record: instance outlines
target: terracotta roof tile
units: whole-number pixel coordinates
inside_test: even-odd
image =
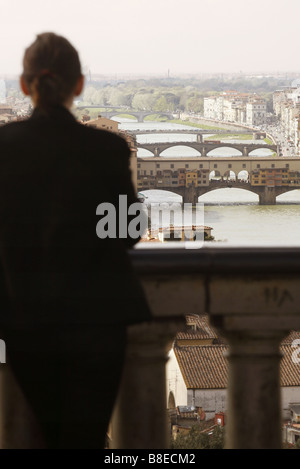
[[[281,345],[280,349],[283,356],[281,362],[281,386],[300,386],[300,350],[297,354],[297,348],[295,348],[290,344],[285,343]],[[299,345],[298,348],[299,351]]]
[[[227,388],[227,363],[223,353],[227,351],[227,347],[223,345],[206,345],[202,346],[194,346],[174,347],[174,351],[187,388],[196,389],[206,389]]]
[[[291,343],[295,340],[300,339],[300,332],[295,331],[291,331],[288,336],[285,337],[282,342],[283,344],[286,343]]]
[[[196,340],[211,339],[218,342],[224,342],[220,337],[215,329],[210,325],[209,320],[209,315],[187,315],[185,319],[186,319],[186,323],[187,329],[183,331],[179,331],[176,336],[176,339],[181,340]]]
[[[174,350],[183,378],[188,389],[225,389],[227,386],[228,373],[227,366],[227,360],[224,355],[228,350],[227,345],[216,345],[179,346],[174,346]],[[282,356],[280,371],[281,386],[300,386],[300,350],[297,355],[297,349],[288,343],[282,343],[280,349]]]

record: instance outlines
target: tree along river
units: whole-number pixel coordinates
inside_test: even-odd
[[[258,206],[258,196],[246,190],[227,188],[213,191],[200,197],[198,201],[204,204],[204,224],[213,228],[212,234],[216,241],[221,241],[231,245],[300,246],[300,190],[291,191],[278,197],[276,206]],[[191,127],[165,122],[152,122],[138,123],[129,119],[115,118],[120,123],[119,128],[123,130],[173,130],[178,129],[178,134],[149,134],[136,136],[139,143],[189,141],[195,141],[196,137],[192,135],[180,134],[180,129],[191,129]],[[142,192],[146,197],[145,201],[147,205],[165,202],[170,203],[182,201],[181,197],[170,192],[156,190]],[[166,157],[175,156],[199,156],[198,152],[188,147],[179,146],[167,150],[162,154]],[[223,156],[237,156],[241,154],[234,149],[222,148],[210,153],[210,156],[218,157]],[[267,156],[271,154],[270,149],[255,150],[250,156]],[[138,150],[138,156],[144,157],[153,155],[144,150]],[[159,221],[154,219],[152,223],[157,225]],[[249,135],[249,143],[254,142]],[[225,140],[232,143],[234,140]],[[243,140],[245,144],[248,140]]]

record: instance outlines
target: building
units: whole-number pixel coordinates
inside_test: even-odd
[[[190,171],[186,171],[186,187],[194,186],[197,187],[198,183],[198,171],[196,170],[188,170]]]
[[[182,168],[182,161],[173,162],[169,162],[169,159],[165,160],[152,161],[143,160],[139,159],[137,166],[137,187],[144,190],[161,186],[165,188],[170,187],[170,190],[175,187],[205,186],[209,186],[209,169],[204,167],[204,163],[198,163],[197,167],[202,169],[195,168],[196,164],[190,165],[190,163],[186,163],[185,168]]]
[[[119,129],[118,130],[119,123],[116,121],[109,119],[106,118],[99,115],[96,119],[89,120],[91,119],[85,120],[83,116],[83,121],[85,124],[94,128],[112,131],[113,132],[118,133]]]
[[[252,172],[251,177],[251,185],[262,186],[272,187],[279,186],[289,186],[289,170],[286,168],[269,168],[267,169],[259,169]]]
[[[288,168],[274,168],[266,168],[254,169],[251,174],[250,177],[251,184],[257,186],[265,186],[269,187],[282,186],[289,186],[300,185],[300,171],[291,170]]]
[[[247,125],[252,126],[260,126],[265,124],[266,122],[266,104],[265,100],[261,98],[255,97],[256,98],[251,98],[248,103],[247,101],[246,108],[246,121]]]
[[[300,85],[297,86],[283,87],[279,90],[276,90],[273,94],[273,109],[275,114],[279,119],[286,138],[294,143],[297,153],[299,153],[299,138],[300,102]]]
[[[264,99],[255,94],[245,93],[240,93],[236,91],[226,91],[219,95],[204,98],[204,117],[212,119],[221,120],[228,122],[234,122],[244,124],[251,126],[257,126],[264,125],[266,121],[266,103]]]
[[[10,105],[6,104],[0,104],[0,125],[6,124],[7,123],[13,120],[14,118],[13,108]]]
[[[207,316],[188,316],[187,321],[188,331],[177,333],[173,346],[169,354],[169,361],[167,365],[167,398],[168,406],[191,406],[201,408],[208,419],[214,418],[216,413],[221,412],[226,413],[227,407],[226,393],[228,378],[226,353],[228,349],[227,343],[210,327]],[[299,362],[294,358],[295,348],[291,345],[295,339],[299,340],[300,332],[292,332],[281,343],[281,352],[283,357],[281,363],[281,403],[283,420],[291,421],[291,409],[293,413],[292,417],[296,430],[300,430],[300,385]]]
[[[288,420],[284,423],[283,432],[283,441],[289,444],[294,445],[300,440],[300,404],[291,404],[290,407],[290,419]]]

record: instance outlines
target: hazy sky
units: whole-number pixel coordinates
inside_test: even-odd
[[[166,75],[169,69],[171,75],[184,73],[300,71],[299,35],[300,0],[101,0],[0,0],[0,75],[21,72],[21,65],[24,48],[33,41],[37,33],[45,31],[53,31],[66,36],[79,51],[83,65],[93,73],[104,74],[150,74]]]

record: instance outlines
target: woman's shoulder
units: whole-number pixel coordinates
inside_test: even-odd
[[[8,122],[0,126],[0,142],[11,141],[9,140],[16,141],[23,132],[26,132],[27,124],[27,119],[23,119],[21,120],[16,120]]]
[[[128,154],[130,153],[129,145],[125,135],[109,130],[96,128],[91,126],[83,124],[79,122],[77,123],[80,128],[82,133],[85,134],[86,140],[91,142],[91,144],[95,144],[99,143],[113,149],[117,149],[124,152]]]
[[[128,145],[125,138],[118,133],[103,129],[95,128],[89,125],[86,125],[77,120],[69,113],[59,116],[48,118],[37,113],[31,115],[21,120],[15,120],[0,126],[0,144],[6,142],[14,142],[23,140],[23,136],[27,140],[31,139],[35,136],[38,140],[42,132],[44,139],[48,134],[53,139],[56,135],[60,140],[60,136],[68,134],[69,138],[75,142],[84,141],[86,145],[94,146],[95,145],[100,145],[121,151],[128,152]]]

